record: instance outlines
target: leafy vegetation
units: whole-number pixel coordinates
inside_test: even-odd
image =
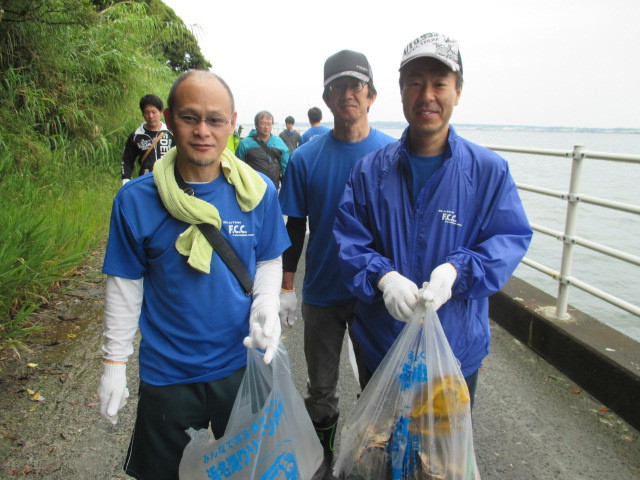
[[[29,315],[47,301],[53,290],[69,285],[86,258],[106,237],[111,203],[119,185],[120,153],[126,137],[141,121],[138,100],[145,93],[154,93],[164,98],[178,71],[211,66],[201,54],[195,38],[173,11],[157,0],[115,2],[102,0],[4,0],[0,9],[0,124],[0,261],[0,348],[9,346],[18,352],[40,327],[29,322]]]

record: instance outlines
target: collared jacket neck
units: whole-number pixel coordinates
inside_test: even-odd
[[[459,137],[453,125],[449,124],[448,127],[449,131],[448,133],[447,146],[445,150],[444,155],[443,164],[452,158],[455,147],[458,141]],[[410,150],[409,139],[409,127],[407,126],[403,132],[400,139],[400,150],[404,152],[407,159],[409,155]]]

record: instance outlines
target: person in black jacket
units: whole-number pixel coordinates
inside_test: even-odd
[[[157,95],[147,94],[140,99],[140,109],[145,120],[134,132],[129,135],[123,150],[121,172],[123,185],[131,179],[136,161],[140,164],[138,176],[152,171],[154,163],[166,153],[173,145],[173,135],[162,121],[163,102]]]

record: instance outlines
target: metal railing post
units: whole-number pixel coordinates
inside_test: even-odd
[[[583,151],[585,147],[581,145],[575,145],[572,154],[572,164],[569,191],[567,201],[567,208],[564,234],[562,239],[563,245],[557,300],[556,309],[556,318],[564,320],[570,318],[567,312],[570,282],[570,278],[572,273],[573,251],[577,217],[578,201],[578,197],[580,189],[581,173],[584,156]]]
[[[544,306],[544,313],[560,320],[568,320],[571,316],[567,314],[569,287],[575,287],[592,296],[640,318],[640,306],[631,303],[576,278],[572,273],[573,247],[583,247],[615,259],[624,261],[636,266],[640,266],[640,256],[601,244],[576,235],[577,227],[576,223],[578,202],[636,215],[640,215],[640,205],[599,198],[580,193],[581,169],[587,160],[595,159],[633,164],[640,166],[640,155],[622,154],[590,151],[577,144],[572,151],[492,145],[483,145],[493,151],[560,157],[573,160],[569,192],[516,182],[518,190],[544,195],[567,201],[565,226],[562,232],[531,222],[532,231],[547,235],[561,241],[563,246],[562,271],[557,271],[526,256],[522,259],[522,263],[558,281],[558,293],[556,306]]]

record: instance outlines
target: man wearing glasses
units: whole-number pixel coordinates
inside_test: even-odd
[[[294,322],[297,300],[293,285],[295,273],[304,242],[306,218],[309,218],[310,234],[307,248],[302,310],[304,321],[304,347],[308,370],[308,382],[305,403],[325,451],[324,461],[314,478],[321,479],[330,470],[333,459],[333,441],[336,431],[339,412],[338,405],[337,386],[340,357],[345,331],[352,322],[355,298],[347,289],[341,279],[338,267],[338,252],[332,229],[339,199],[342,194],[352,166],[360,157],[393,141],[392,137],[370,127],[368,123],[368,112],[377,95],[373,82],[371,68],[364,54],[344,49],[328,58],[324,66],[324,101],[334,115],[334,127],[332,131],[298,147],[290,161],[280,194],[280,201],[284,215],[288,215],[287,228],[292,245],[283,256],[283,276],[280,313],[282,324],[291,326]]]
[[[183,449],[190,440],[184,430],[208,428],[219,438],[223,435],[246,364],[246,346],[265,348],[264,361],[269,363],[278,345],[280,330],[278,307],[282,273],[281,254],[289,245],[274,184],[239,160],[225,148],[237,122],[233,96],[225,81],[207,71],[190,71],[179,78],[172,86],[164,116],[175,137],[175,147],[156,163],[153,174],[137,178],[121,188],[114,201],[103,272],[108,275],[104,326],[103,369],[99,390],[101,415],[114,424],[127,396],[126,363],[133,350],[133,340],[139,325],[142,340],[139,347],[140,379],[137,418],[125,464],[125,473],[138,479],[176,480]],[[252,296],[247,295],[238,281],[195,224],[212,223],[235,252],[254,281]],[[188,185],[183,189],[177,185],[181,178]]]
[[[288,148],[282,139],[276,135],[272,135],[273,121],[273,117],[271,113],[267,111],[259,111],[254,118],[255,129],[252,129],[248,136],[241,140],[235,155],[257,171],[261,172],[268,176],[278,189],[280,185],[280,181],[286,170],[289,159],[290,153]]]

